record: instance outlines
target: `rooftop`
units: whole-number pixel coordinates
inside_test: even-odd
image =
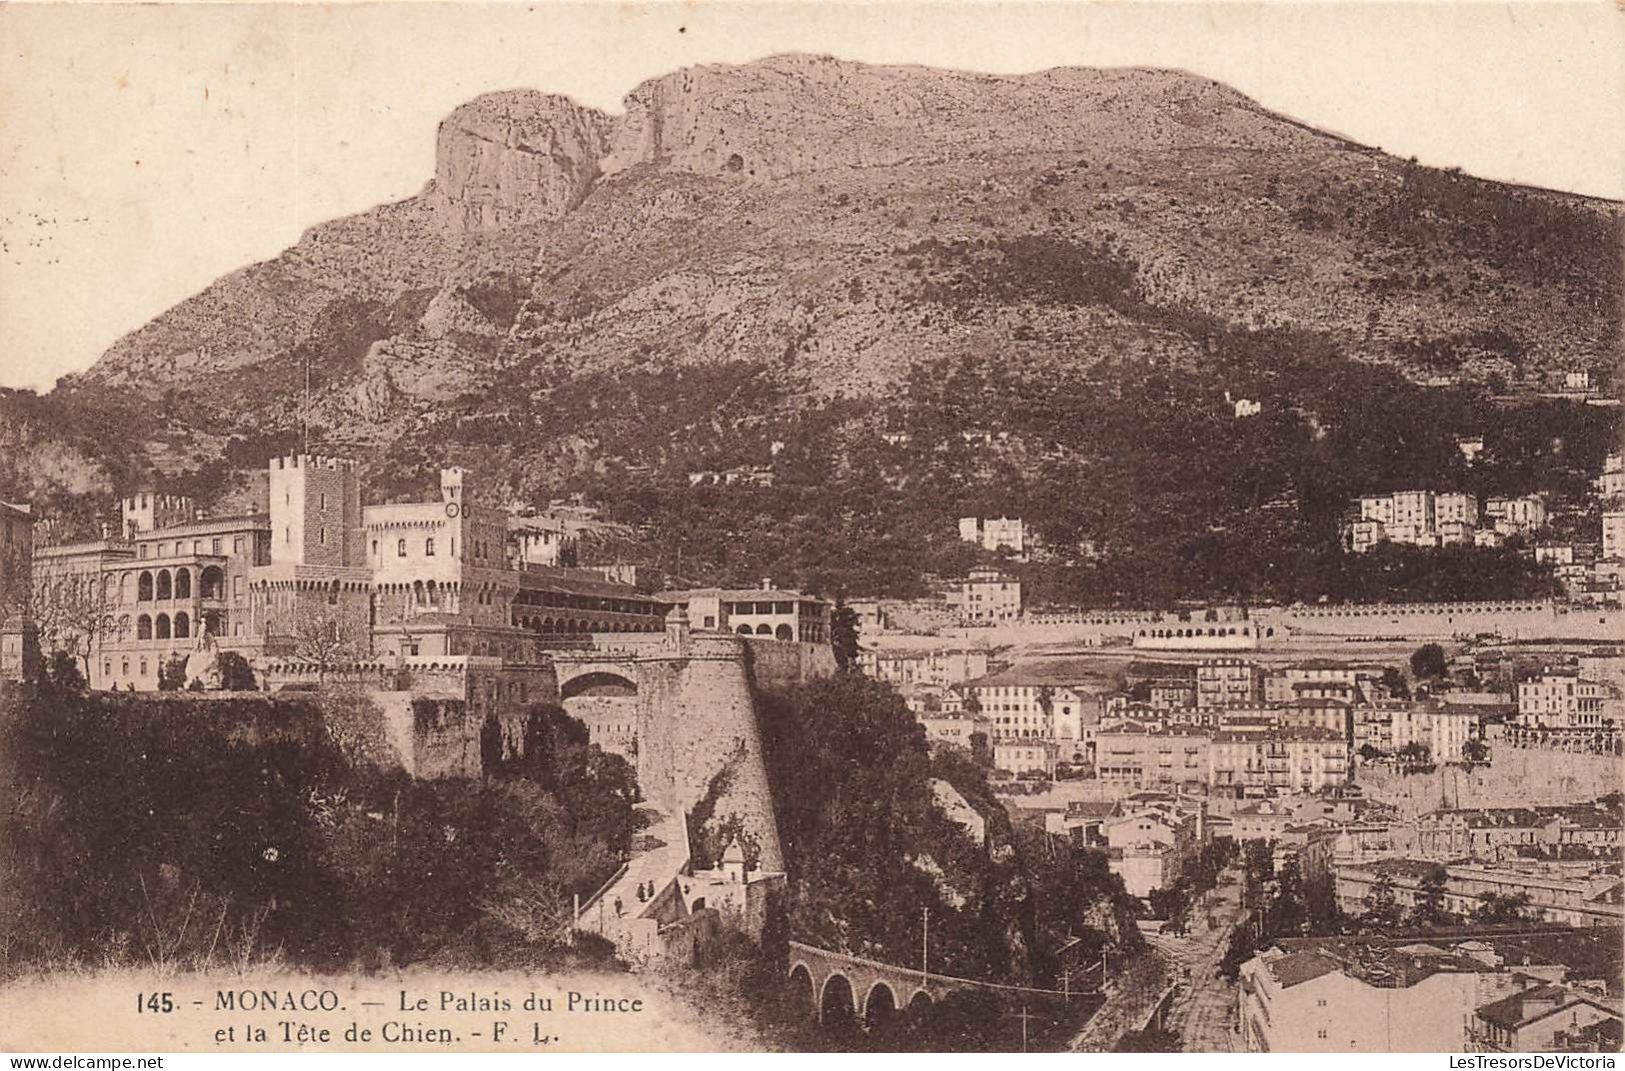
[[[737,601],[820,601],[817,597],[797,591],[767,587],[769,588],[701,588],[659,592],[656,597],[662,602],[681,603],[703,598]]]

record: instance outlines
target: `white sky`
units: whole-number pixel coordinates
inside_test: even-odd
[[[1270,108],[1401,155],[1486,176],[1619,198],[1625,195],[1625,14],[1604,2],[1434,3],[994,4],[670,3],[151,6],[5,5],[0,17],[0,385],[46,388],[61,374],[86,368],[117,338],[236,267],[277,254],[314,223],[414,194],[432,174],[435,125],[457,104],[484,91],[521,87],[560,92],[612,112],[639,81],[697,62],[742,62],[775,52],[808,51],[873,62],[907,62],[1001,73],[1068,65],[1146,65],[1184,68],[1229,83]]]

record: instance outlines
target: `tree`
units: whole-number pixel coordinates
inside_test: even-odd
[[[1442,647],[1436,643],[1427,643],[1418,648],[1410,657],[1410,666],[1414,677],[1419,680],[1430,680],[1444,677],[1449,669]]]
[[[253,691],[258,689],[258,683],[252,666],[244,656],[235,651],[224,651],[219,654],[218,661],[221,677],[221,689],[228,691]]]
[[[993,753],[989,744],[988,734],[981,731],[976,731],[971,733],[969,740],[972,756],[978,764],[984,767],[991,767],[993,763]]]
[[[1054,690],[1052,686],[1047,684],[1042,684],[1037,688],[1036,701],[1042,715],[1046,733],[1053,732],[1051,719],[1052,715]]]
[[[1420,879],[1412,919],[1415,924],[1421,926],[1435,926],[1447,921],[1449,916],[1444,907],[1448,876],[1444,866],[1435,864],[1426,871]]]
[[[0,635],[20,628],[31,616],[33,597],[29,548],[21,539],[14,539],[0,545]]]
[[[1412,741],[1400,748],[1397,755],[1407,763],[1418,765],[1426,765],[1431,757],[1431,751],[1428,746],[1418,741]]]
[[[44,682],[50,686],[61,691],[76,692],[83,691],[86,686],[86,681],[78,666],[77,659],[66,651],[59,649],[52,652],[43,664]]]
[[[1392,878],[1383,873],[1374,884],[1363,902],[1362,923],[1368,928],[1381,932],[1398,927],[1401,923],[1402,917]]]
[[[1491,892],[1481,896],[1481,904],[1473,913],[1473,922],[1490,925],[1519,924],[1531,921],[1530,900],[1528,894],[1502,895]]]
[[[1370,762],[1381,757],[1383,753],[1373,745],[1369,743],[1361,744],[1358,753],[1364,762]]]
[[[1305,901],[1298,863],[1295,858],[1288,858],[1277,874],[1277,887],[1275,897],[1269,909],[1271,931],[1277,934],[1296,935],[1302,931],[1309,919],[1308,907]]]
[[[1483,739],[1475,737],[1467,740],[1462,745],[1462,756],[1469,765],[1474,765],[1487,762],[1490,750],[1488,745]]]
[[[62,650],[83,662],[83,674],[88,679],[91,675],[91,658],[98,650],[103,637],[116,628],[100,575],[77,571],[39,570],[33,575],[32,614],[43,650]]]
[[[325,682],[327,673],[337,665],[365,657],[370,647],[370,632],[356,615],[347,613],[337,605],[322,605],[301,601],[293,610],[282,617],[276,631],[293,640],[295,656],[312,664],[317,669],[319,682]]]
[[[858,664],[860,623],[856,611],[847,606],[842,595],[838,595],[831,617],[831,641],[838,670],[843,672],[855,669]]]
[[[1411,697],[1409,688],[1402,674],[1393,665],[1384,668],[1380,683],[1387,694],[1393,698],[1407,700]]]
[[[186,677],[187,657],[177,653],[160,663],[158,669],[158,688],[162,691],[172,691],[185,689],[187,682]]]

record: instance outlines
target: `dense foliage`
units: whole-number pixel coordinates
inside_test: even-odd
[[[338,969],[431,960],[451,966],[549,964],[567,958],[572,894],[590,894],[617,866],[631,836],[635,785],[625,763],[584,744],[584,733],[555,708],[533,710],[531,738],[552,738],[506,772],[480,780],[419,780],[365,762],[343,734],[330,731],[323,701],[265,696],[203,699],[80,692],[46,683],[7,700],[0,749],[7,762],[8,819],[0,847],[8,880],[0,904],[0,958],[15,968],[73,962],[204,968],[284,960],[303,968]]]
[[[893,689],[856,673],[843,673],[764,696],[764,746],[790,882],[789,929],[797,939],[905,965],[919,961],[925,915],[929,911],[931,970],[973,978],[1050,985],[1058,980],[1056,950],[1067,936],[1083,937],[1096,953],[1103,943],[1136,940],[1121,882],[1108,872],[1103,854],[1056,844],[1042,834],[1011,827],[979,767],[962,751],[928,748],[923,732]],[[932,780],[947,781],[975,808],[985,821],[986,845],[980,844],[935,803]]]

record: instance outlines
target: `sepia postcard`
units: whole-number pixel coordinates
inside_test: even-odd
[[[1625,438],[1625,15],[1612,3],[7,3],[0,19],[0,1051],[52,1054],[874,1052],[1563,1054],[1563,1067],[1615,1067],[1625,1015]]]

